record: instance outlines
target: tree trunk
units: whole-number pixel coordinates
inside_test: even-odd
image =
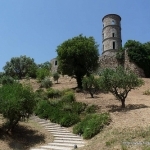
[[[92,92],[89,92],[91,96],[91,98],[95,98],[94,97]]]
[[[122,101],[121,99],[122,106],[120,107],[125,108],[125,99],[123,99]]]
[[[82,77],[81,76],[77,76],[76,78],[77,82],[77,86],[78,88],[82,89]]]

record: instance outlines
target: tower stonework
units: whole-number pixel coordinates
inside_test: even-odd
[[[101,69],[108,68],[115,68],[119,65],[117,60],[116,58],[116,54],[119,48],[120,49],[122,47],[121,30],[121,17],[119,15],[115,14],[108,14],[102,18],[103,27],[102,32],[102,54],[99,59],[100,63],[100,67]]]

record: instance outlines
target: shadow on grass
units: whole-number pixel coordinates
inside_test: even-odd
[[[34,147],[34,145],[38,144],[43,143],[45,142],[45,138],[44,135],[40,134],[39,133],[37,130],[34,130],[26,126],[18,125],[20,126],[18,126],[14,129],[13,133],[7,133],[2,126],[1,128],[0,126],[0,140],[4,141],[4,142],[8,144],[11,149],[18,150],[29,150],[29,148]]]
[[[125,108],[121,108],[121,106],[115,105],[108,105],[107,108],[111,108],[109,110],[109,112],[126,112],[132,110],[144,108],[148,108],[150,107],[143,104],[129,104],[128,106],[127,104]]]

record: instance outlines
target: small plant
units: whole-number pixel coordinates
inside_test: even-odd
[[[53,74],[53,78],[55,82],[56,80],[58,84],[58,78],[59,80],[60,76],[58,72],[57,72]]]
[[[52,82],[47,76],[43,81],[42,79],[41,86],[41,87],[46,88],[50,88],[52,86]]]
[[[143,95],[150,95],[150,89],[149,89],[145,91],[144,90]]]

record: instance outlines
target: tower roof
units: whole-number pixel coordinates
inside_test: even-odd
[[[112,15],[119,17],[121,21],[121,17],[119,15],[115,14],[108,14],[106,15],[102,18],[102,22],[104,19],[105,18],[109,16]]]

